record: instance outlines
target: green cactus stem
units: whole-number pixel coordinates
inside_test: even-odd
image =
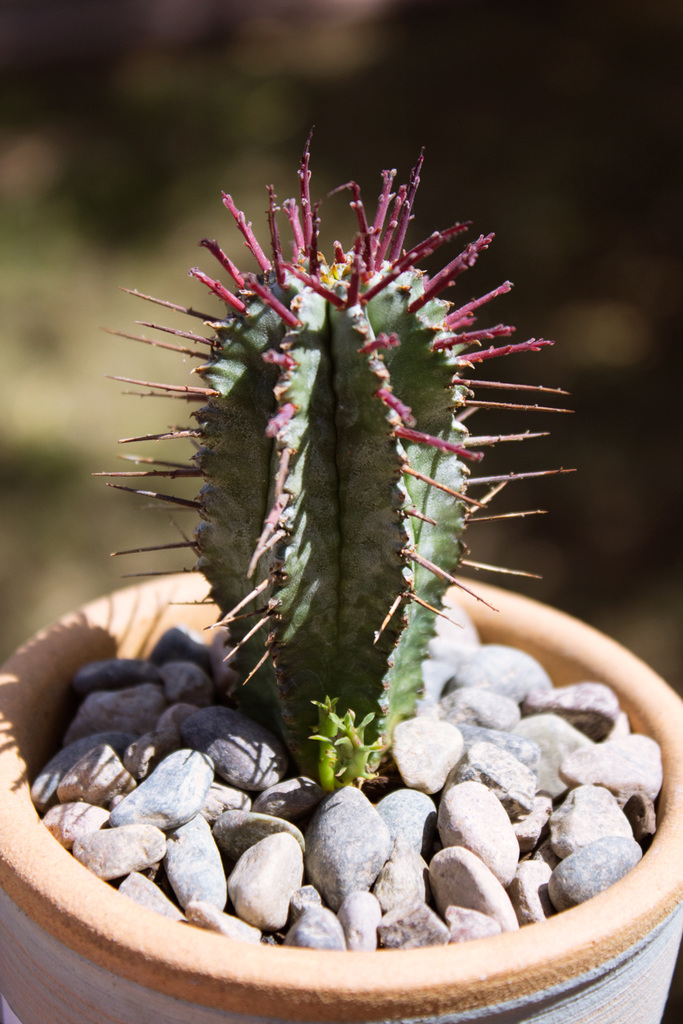
[[[214,240],[199,243],[217,259],[233,290],[196,268],[189,272],[226,305],[221,319],[168,303],[161,304],[203,320],[209,335],[163,328],[195,345],[180,351],[207,355],[197,372],[205,387],[151,385],[200,403],[194,428],[152,436],[157,439],[191,436],[199,445],[190,467],[162,466],[149,475],[199,475],[205,480],[196,502],[154,492],[139,492],[198,508],[200,519],[192,544],[232,640],[231,662],[241,677],[234,694],[244,712],[278,730],[286,740],[300,771],[319,777],[326,789],[372,776],[389,742],[395,724],[412,712],[422,684],[421,669],[447,587],[461,585],[454,575],[463,557],[462,529],[489,501],[468,496],[469,466],[482,458],[480,447],[505,438],[470,437],[464,419],[476,407],[538,408],[475,401],[469,373],[477,362],[515,352],[536,351],[552,343],[544,339],[481,349],[482,343],[509,338],[515,329],[505,324],[473,330],[477,311],[510,289],[510,282],[457,307],[443,296],[491,243],[493,235],[480,235],[430,278],[417,265],[469,227],[459,222],[405,250],[404,242],[420,178],[422,155],[405,185],[392,192],[395,171],[384,171],[376,214],[369,220],[357,184],[347,184],[359,229],[348,252],[336,242],[331,263],[318,252],[319,204],[311,205],[308,145],[299,171],[300,199],[278,204],[270,188],[268,215],[272,256],[267,256],[229,194],[222,197],[260,271],[242,274]],[[281,241],[278,217],[284,214],[293,238],[292,253]]]

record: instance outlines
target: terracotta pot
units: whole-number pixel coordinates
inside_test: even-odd
[[[485,640],[515,644],[541,659],[559,685],[586,679],[605,681],[617,690],[635,728],[656,738],[663,748],[665,784],[659,803],[659,833],[638,867],[599,897],[548,921],[490,939],[454,946],[364,954],[248,946],[165,919],[124,899],[74,861],[42,827],[29,799],[29,782],[56,747],[60,731],[72,711],[68,680],[85,661],[114,655],[133,656],[147,649],[162,630],[182,619],[197,628],[211,621],[211,609],[200,605],[168,604],[202,598],[204,583],[191,577],[170,577],[163,582],[120,591],[70,615],[29,642],[4,666],[0,696],[2,731],[0,767],[0,989],[22,1024],[217,1024],[258,1019],[316,1022],[405,1021],[428,1018],[432,1021],[567,1024],[580,1021],[655,1023],[661,1018],[682,929],[683,864],[683,703],[652,671],[618,645],[575,620],[533,602],[476,583],[475,588],[500,609],[497,615],[471,600],[467,604]]]

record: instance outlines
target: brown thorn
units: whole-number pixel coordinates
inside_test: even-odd
[[[537,579],[541,579],[541,575],[525,571],[506,568],[470,560],[462,559],[461,564],[475,569],[487,571],[526,577]]]
[[[443,612],[430,604],[413,592],[408,595],[411,600],[412,600],[441,617],[442,617],[452,624],[464,629],[463,624],[451,618]]]
[[[125,491],[142,496],[148,497],[178,505],[185,508],[189,508],[202,509],[201,503],[193,500],[179,498],[171,495],[162,494],[155,492],[139,490],[121,485],[107,482],[106,486]]]
[[[272,613],[268,612],[252,627],[232,649],[224,659],[224,662],[228,662],[243,645],[264,625],[270,620],[271,614]]]
[[[130,573],[121,575],[122,579],[132,578],[149,577],[171,576],[180,573],[199,573],[201,570],[184,568],[179,570],[174,570],[151,572]]]
[[[172,431],[167,433],[142,435],[134,437],[119,439],[119,443],[127,443],[151,440],[157,441],[160,440],[198,437],[202,437],[202,431],[195,429],[188,429],[186,430]]]
[[[154,551],[170,549],[190,548],[197,548],[196,542],[190,541],[185,541],[152,546],[140,547],[140,548],[117,551],[110,553],[110,557],[150,552]]]
[[[137,325],[167,333],[193,341],[211,346],[212,348],[219,347],[219,341],[192,332],[188,332],[151,322],[141,321],[136,321]],[[216,322],[213,320],[205,322],[206,326],[216,326],[216,330],[225,325],[221,321]]]
[[[108,334],[136,341],[182,354],[201,359],[206,359],[206,353],[175,345],[165,342],[143,336],[125,332],[113,330],[108,328],[101,328]]]
[[[187,464],[155,459],[151,457],[147,457],[136,455],[127,455],[117,454],[116,458],[125,461],[133,462],[137,464],[147,464],[182,469],[187,468]]]
[[[531,515],[542,514],[546,514],[546,510],[537,509],[511,513],[505,513],[489,516],[478,516],[468,518],[467,525],[469,526],[475,523],[504,519],[521,518]]]
[[[539,392],[562,395],[568,395],[571,393],[561,388],[551,388],[543,386],[480,380],[469,380],[457,377],[453,381],[454,385],[462,384],[467,387],[472,387],[501,388],[499,389]]]
[[[191,467],[184,467],[172,470],[145,470],[125,472],[101,472],[90,474],[95,477],[165,477],[173,479],[180,478],[197,478],[203,475],[199,469],[195,469]]]
[[[430,517],[420,512],[415,508],[408,508],[404,510],[406,514],[418,519],[426,522],[434,526],[438,526],[437,521]]]
[[[249,674],[243,681],[242,685],[246,685],[250,680],[262,666],[268,658],[270,653],[267,649],[263,656]]]
[[[214,389],[208,388],[199,388],[188,385],[173,385],[146,381],[113,375],[105,375],[106,378],[120,382],[162,390],[202,398],[219,396],[220,392]]]
[[[120,290],[139,298],[184,314],[192,316],[204,320],[211,320],[214,318],[209,314],[203,313],[193,309],[192,307],[186,307],[153,297],[140,292],[136,289],[130,289],[121,287]]]
[[[477,599],[494,611],[498,610],[482,598],[473,593],[453,576],[445,570],[438,566],[434,563],[415,552],[408,549],[403,549],[402,554],[428,570],[434,575],[456,586]]]
[[[548,436],[548,432],[541,432],[533,433],[528,431],[522,434],[469,437],[463,440],[462,445],[464,447],[490,445],[506,441],[521,441],[528,439]]]
[[[255,551],[247,571],[247,578],[251,578],[255,570],[257,564],[260,558],[286,535],[286,530],[278,530],[266,541],[260,544]]]
[[[376,632],[373,641],[373,645],[376,645],[385,629],[399,605],[406,595],[401,593],[396,598],[392,604],[380,627],[379,631]]]
[[[468,486],[475,484],[488,484],[502,482],[507,482],[520,479],[525,479],[537,477],[575,472],[575,468],[560,468],[555,470],[522,472],[513,472],[503,475],[484,477],[473,477],[469,479]]]
[[[480,506],[481,503],[465,494],[455,490],[416,470],[412,467],[404,463],[401,468],[403,472],[413,476],[445,492],[458,499],[475,506]]]
[[[569,413],[575,411],[566,408],[546,407],[535,405],[525,405],[514,403],[493,402],[470,400],[465,400],[464,405],[469,408],[498,409],[511,411]]]

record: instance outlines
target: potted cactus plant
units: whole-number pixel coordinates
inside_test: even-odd
[[[359,229],[348,253],[337,243],[330,264],[318,252],[319,207],[311,202],[308,145],[300,169],[300,203],[268,201],[272,255],[267,256],[230,196],[223,199],[259,268],[258,275],[240,272],[215,241],[202,241],[232,282],[231,288],[196,268],[190,272],[227,306],[224,319],[162,302],[204,323],[204,332],[163,327],[188,343],[179,350],[203,357],[197,370],[204,387],[128,381],[198,402],[195,424],[153,438],[194,437],[199,446],[188,467],[160,462],[133,473],[153,477],[197,476],[204,482],[196,500],[150,490],[136,492],[197,509],[201,521],[189,545],[209,585],[210,603],[199,579],[183,576],[130,589],[84,608],[26,646],[4,667],[2,699],[8,741],[0,759],[4,793],[0,813],[4,844],[0,861],[0,984],[22,1023],[168,1020],[212,1024],[242,1017],[318,1021],[580,1021],[659,1020],[680,938],[681,762],[674,748],[683,720],[681,704],[661,680],[616,644],[551,609],[454,577],[465,556],[460,534],[469,519],[482,515],[503,478],[469,476],[484,447],[502,438],[470,436],[464,422],[471,408],[500,404],[474,399],[472,370],[481,360],[544,347],[545,339],[510,344],[511,326],[474,329],[475,313],[510,288],[508,281],[480,298],[453,305],[443,294],[492,241],[481,235],[430,278],[418,264],[466,229],[460,222],[407,249],[404,245],[421,171],[421,157],[406,184],[392,193],[394,172],[384,172],[377,212],[369,219],[356,183],[347,184]],[[240,710],[283,737],[300,772],[315,778],[326,792],[363,783],[380,769],[397,724],[413,713],[436,616],[446,615],[448,590],[466,595],[483,638],[522,647],[543,662],[559,685],[591,677],[614,686],[636,729],[659,740],[666,774],[657,837],[642,863],[602,895],[544,924],[462,946],[350,955],[236,944],[135,909],[57,848],[29,805],[28,784],[54,747],[56,725],[70,715],[68,684],[77,667],[98,657],[139,655],[174,620],[206,628],[218,621],[227,628]],[[291,259],[280,237],[283,210],[293,237]]]

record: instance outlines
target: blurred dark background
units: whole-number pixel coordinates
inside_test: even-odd
[[[228,190],[264,236],[265,184],[273,182],[281,199],[296,192],[296,167],[306,135],[314,124],[312,192],[319,197],[353,176],[372,207],[383,167],[397,167],[403,181],[423,144],[426,160],[411,233],[412,242],[458,219],[473,219],[474,233],[496,230],[496,242],[457,287],[465,300],[511,278],[516,286],[480,323],[515,322],[519,335],[556,338],[556,348],[486,364],[486,376],[566,387],[573,416],[475,414],[472,432],[552,429],[552,437],[504,445],[488,454],[481,472],[576,467],[579,472],[509,485],[496,510],[548,508],[549,514],[471,528],[472,557],[542,574],[542,581],[519,580],[519,589],[586,619],[627,644],[681,691],[683,684],[681,497],[679,388],[682,382],[683,82],[680,71],[683,3],[607,0],[402,2],[355,0],[246,3],[212,0],[28,3],[0,6],[0,331],[2,335],[0,493],[0,646],[2,655],[61,612],[122,583],[123,573],[179,566],[172,554],[110,560],[109,551],[171,540],[192,529],[191,513],[140,510],[145,501],[108,490],[93,471],[119,468],[117,438],[158,430],[188,417],[183,405],[124,397],[105,374],[184,381],[189,369],[169,354],[104,334],[101,327],[133,332],[135,318],[182,324],[118,290],[121,285],[219,312],[185,270],[194,264],[215,271],[196,239],[217,236],[234,259],[246,262],[241,242],[219,199]],[[355,229],[343,195],[323,202],[323,249]],[[171,459],[181,453],[170,444],[146,452]]]

